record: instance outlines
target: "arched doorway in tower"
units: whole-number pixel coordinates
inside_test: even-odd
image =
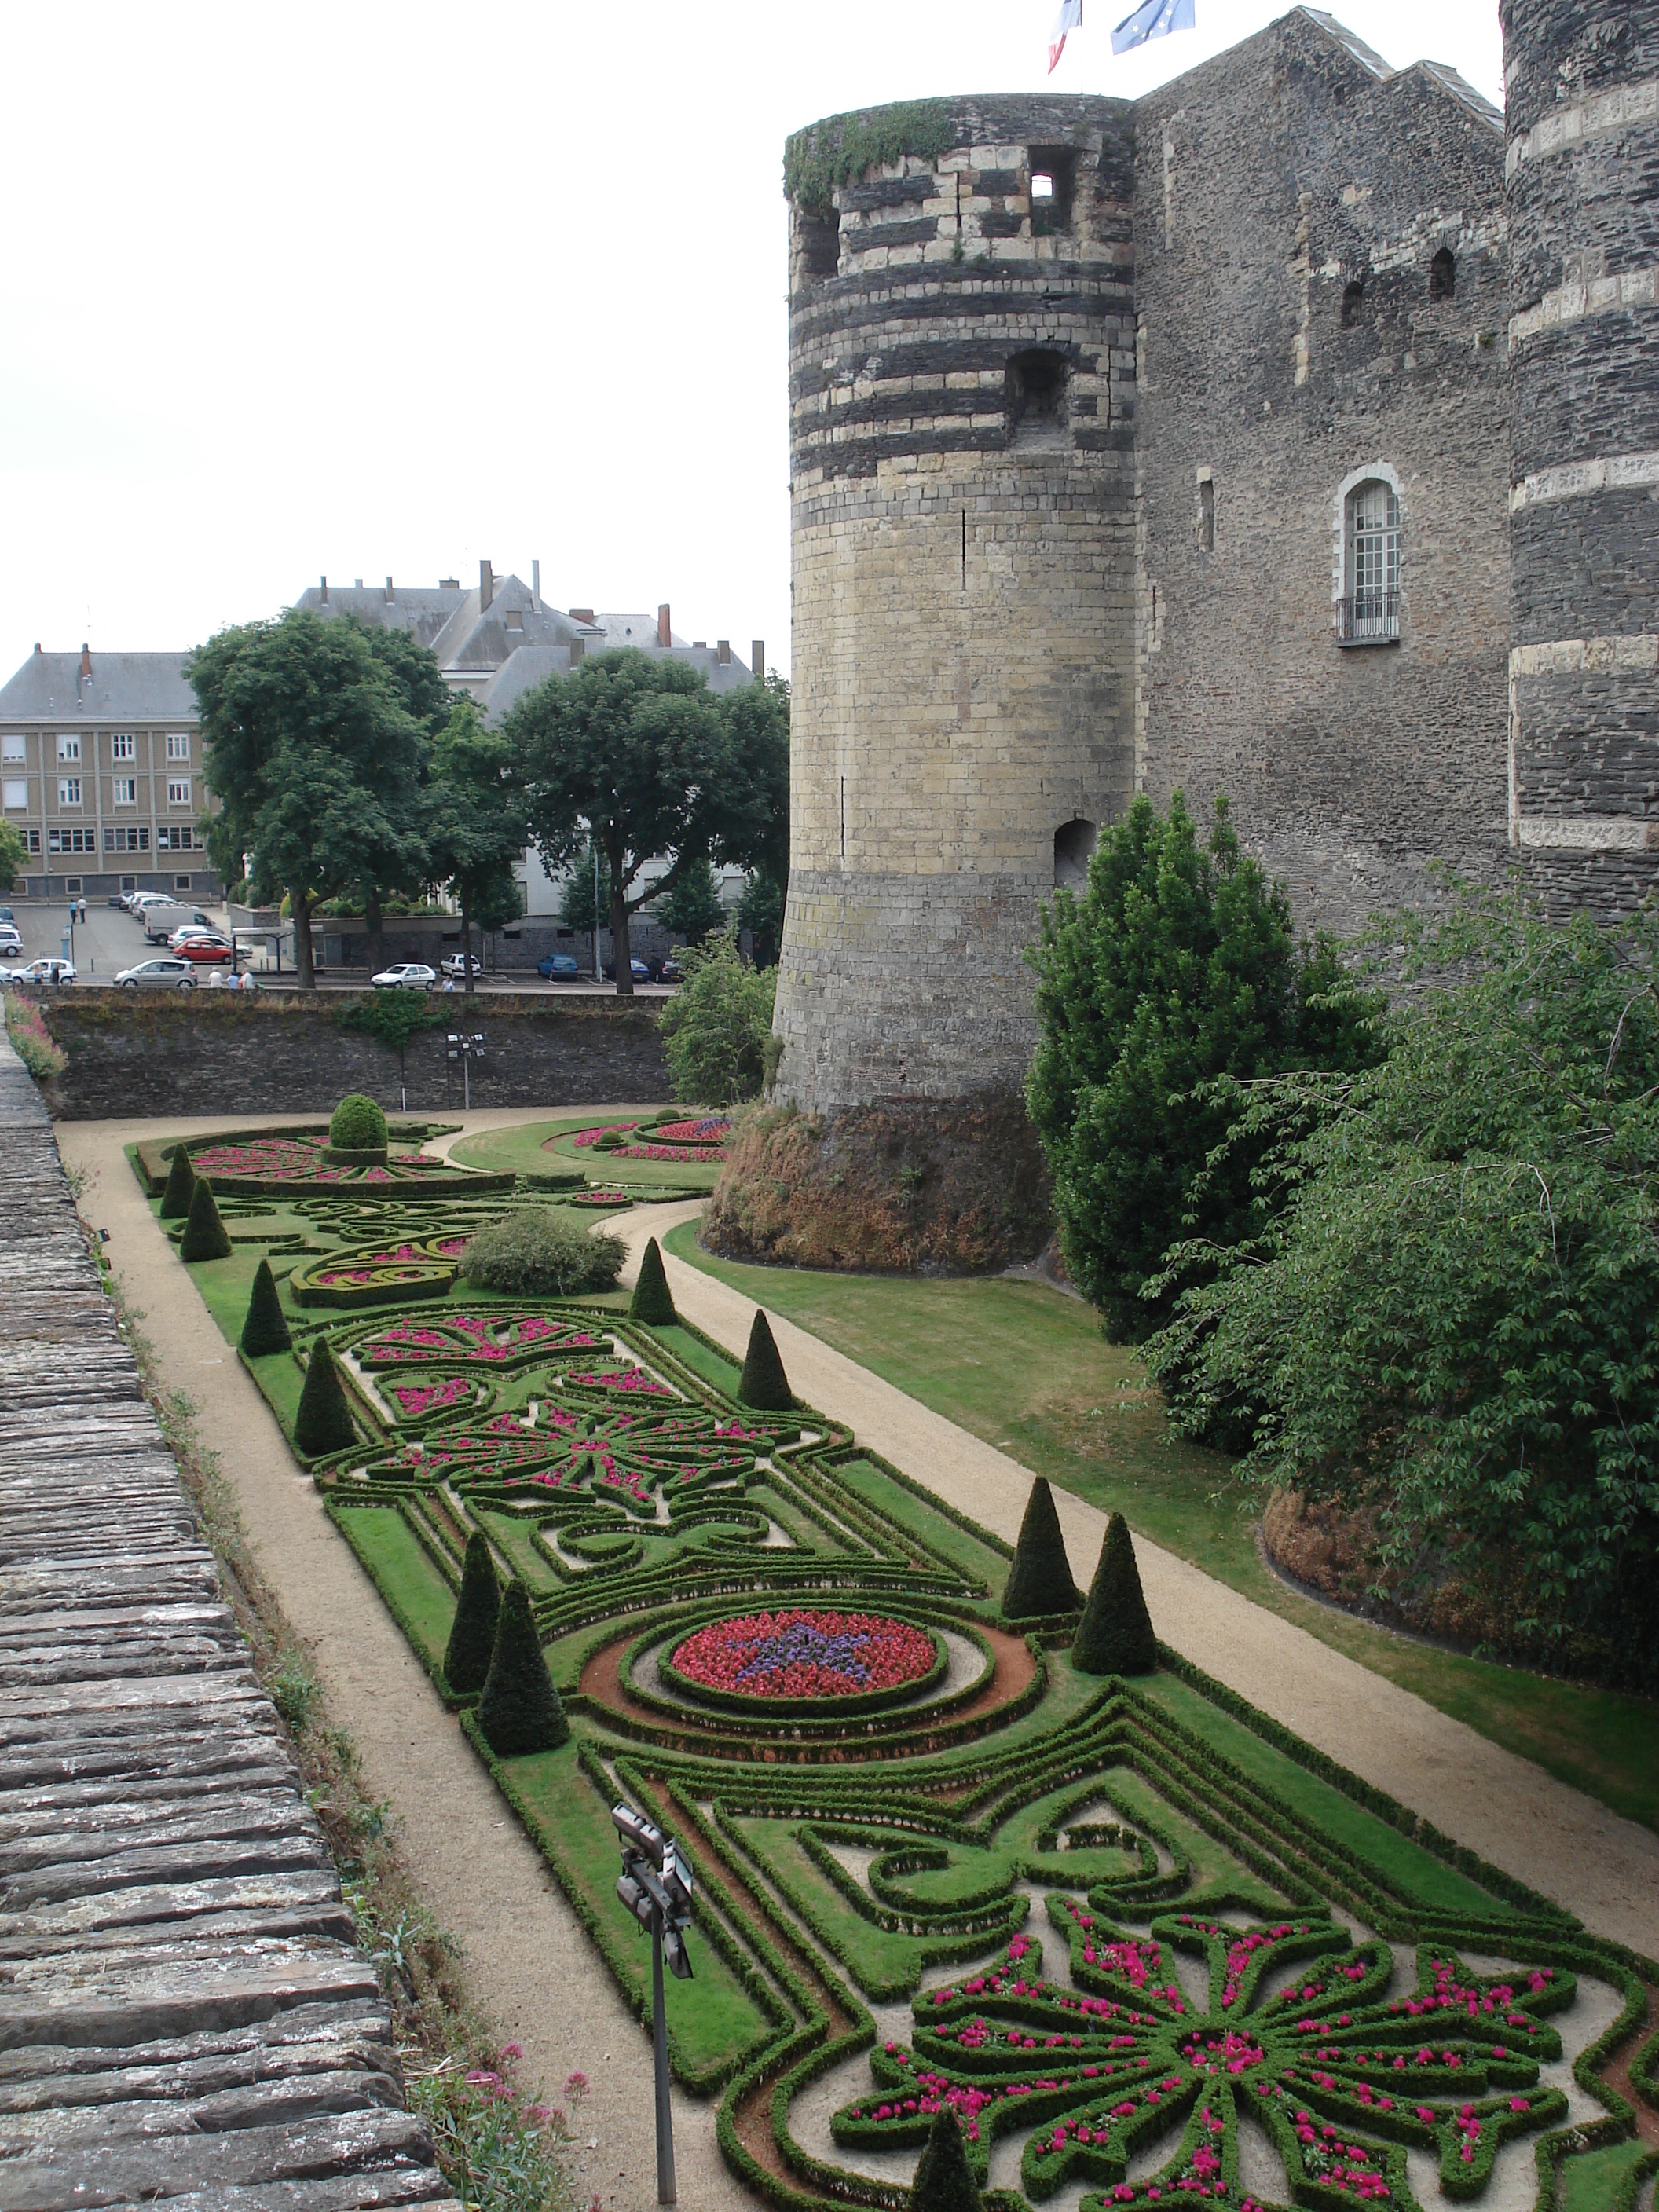
[[[1097,842],[1097,830],[1096,823],[1078,817],[1058,827],[1054,836],[1054,881],[1056,888],[1065,887],[1078,894],[1086,888],[1089,866]]]

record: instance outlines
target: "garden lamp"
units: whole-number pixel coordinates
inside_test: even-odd
[[[653,1976],[658,2201],[661,2204],[677,2203],[667,2056],[663,1970],[665,1957],[675,1978],[691,1978],[693,1971],[684,1938],[691,1919],[694,1871],[685,1850],[625,1802],[612,1808],[611,1818],[621,1841],[623,1872],[617,1884],[617,1895],[653,1936]]]

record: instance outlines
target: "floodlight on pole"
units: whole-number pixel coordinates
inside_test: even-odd
[[[616,1891],[624,1905],[652,1936],[655,2108],[659,2203],[672,2204],[678,2202],[673,2152],[663,1972],[665,1956],[675,1978],[692,1978],[692,1967],[684,1937],[691,1918],[695,1870],[684,1849],[626,1803],[617,1803],[611,1814],[622,1845],[623,1870]]]

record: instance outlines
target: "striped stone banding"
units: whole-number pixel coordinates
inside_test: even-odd
[[[1583,815],[1576,817],[1521,815],[1516,822],[1514,841],[1524,848],[1571,851],[1615,850],[1640,853],[1659,853],[1659,821],[1646,821],[1635,817]]]
[[[1515,647],[1509,656],[1511,680],[1540,676],[1584,673],[1602,675],[1651,673],[1659,668],[1659,632],[1558,641]]]
[[[1516,134],[1506,154],[1505,177],[1510,179],[1523,163],[1575,148],[1587,142],[1611,136],[1631,125],[1659,118],[1659,77],[1633,84],[1618,87],[1583,101],[1560,108],[1540,118],[1529,131]]]
[[[1508,328],[1511,351],[1540,331],[1588,317],[1617,311],[1652,307],[1659,298],[1659,269],[1650,266],[1577,283],[1566,283],[1545,294],[1536,306],[1512,317]]]
[[[1659,485],[1659,451],[1649,451],[1562,465],[1532,472],[1510,489],[1510,502],[1511,514],[1538,506],[1591,495],[1607,490],[1643,489]]]

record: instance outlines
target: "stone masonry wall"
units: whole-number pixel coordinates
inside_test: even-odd
[[[333,1016],[351,1000],[274,996],[245,1001],[203,994],[108,994],[79,989],[45,1003],[48,1028],[69,1056],[65,1073],[44,1089],[54,1117],[77,1120],[186,1115],[327,1114],[346,1093],[361,1090],[391,1109],[400,1106],[398,1055],[362,1033],[341,1027]],[[464,997],[445,1002],[445,1027],[418,1034],[407,1047],[408,1105],[412,1111],[460,1106],[462,1070],[444,1058],[447,1027],[483,1033],[488,1057],[471,1073],[475,1106],[566,1106],[667,1101],[672,1093],[653,1009],[596,1001],[580,1005],[492,996],[466,1012]]]
[[[1504,329],[1505,235],[1501,125],[1494,112],[1450,76],[1421,65],[1384,80],[1366,54],[1299,11],[1137,103],[1135,210],[1140,582],[1138,722],[1139,783],[1161,807],[1179,786],[1200,819],[1224,790],[1245,845],[1290,884],[1299,922],[1349,931],[1372,912],[1425,897],[1432,859],[1492,879],[1506,859],[1507,423]],[[1399,640],[1352,647],[1338,642],[1345,493],[1372,474],[1395,484],[1402,508]],[[1431,264],[1443,248],[1453,257],[1452,295],[1436,297]]]
[[[1512,235],[1509,342],[1514,398],[1510,688],[1510,834],[1531,884],[1553,906],[1626,911],[1659,884],[1659,6],[1655,0],[1504,0],[1509,184]]]
[[[961,102],[952,117],[953,149],[873,169],[837,192],[836,224],[792,213],[791,367],[793,590],[792,870],[779,983],[780,1096],[811,1109],[1018,1088],[1035,1035],[1031,980],[1021,959],[1055,878],[1055,833],[1073,819],[1096,824],[1122,811],[1132,776],[1133,328],[1130,285],[1128,110],[1105,100]],[[1057,191],[1046,205],[1030,196],[1032,171],[1053,175]]]

